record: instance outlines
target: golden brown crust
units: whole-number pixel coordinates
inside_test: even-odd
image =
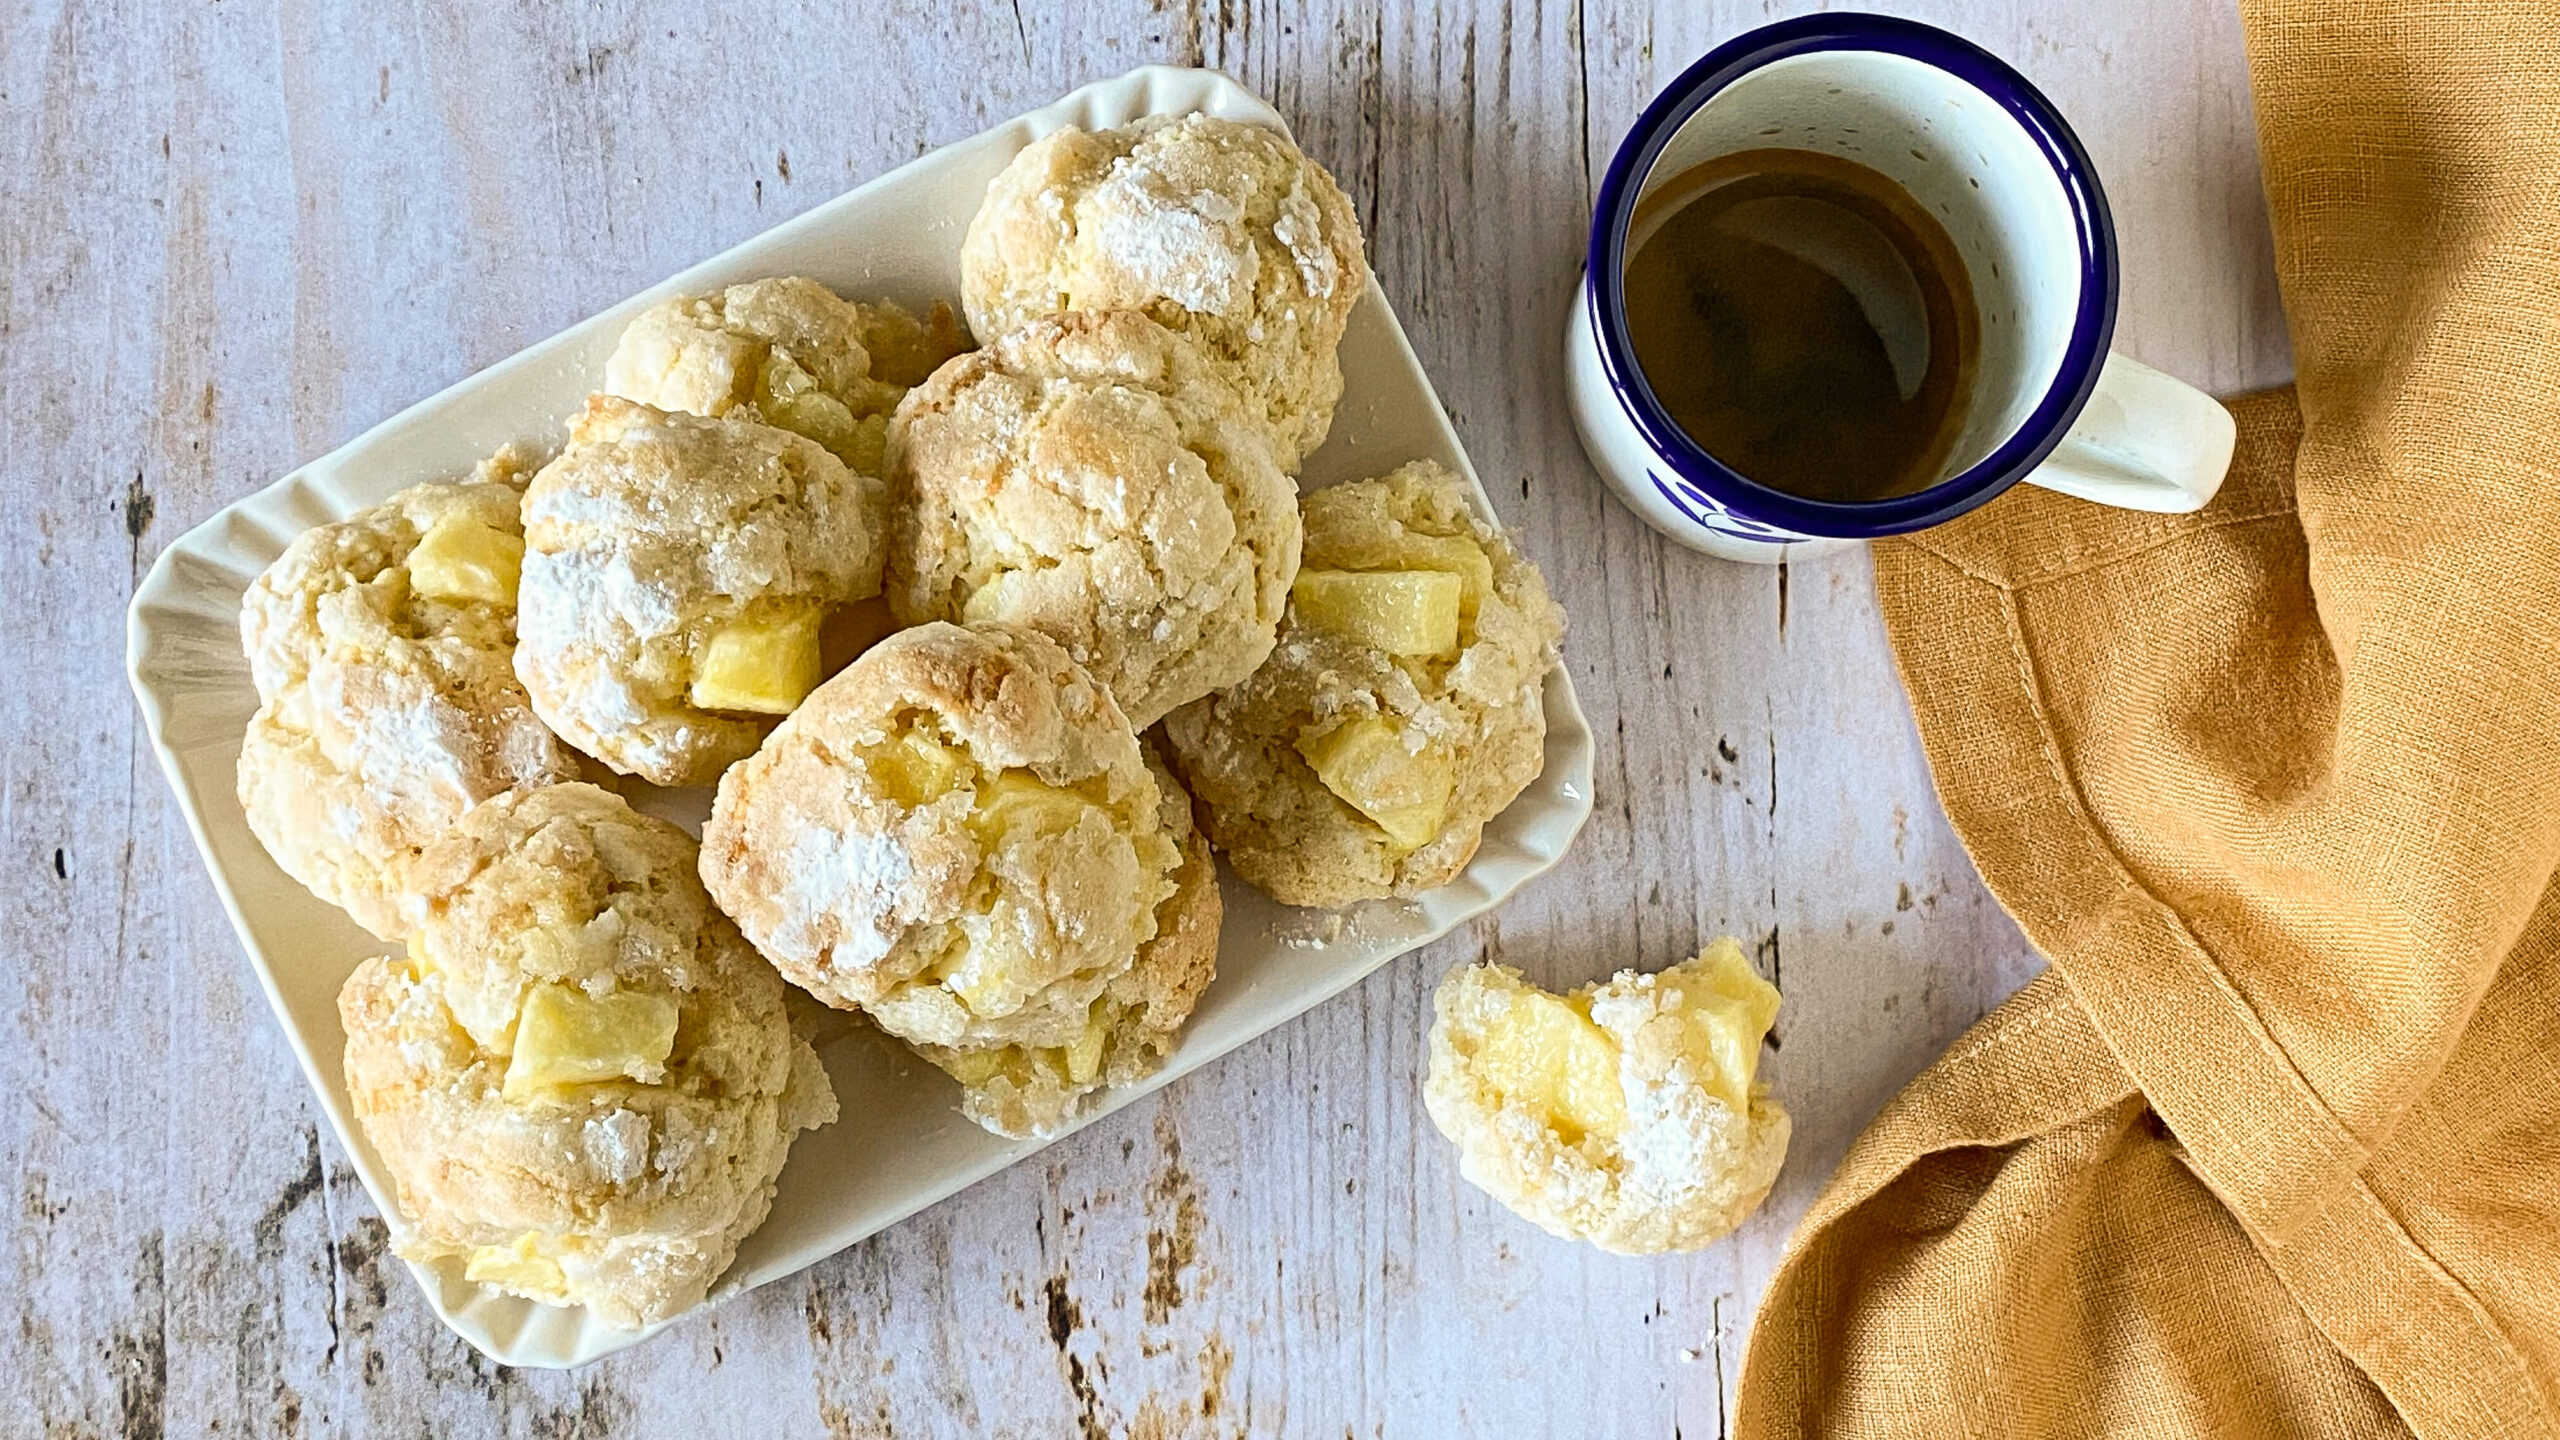
[[[1298,559],[1300,535],[1294,487],[1274,464],[1258,430],[1192,344],[1140,313],[1078,313],[1036,321],[946,365],[901,403],[890,434],[894,519],[887,591],[894,611],[908,624],[930,619],[1018,625],[1048,635],[1106,685],[1141,730],[1175,706],[1242,679],[1267,655]]]
[[[1292,606],[1271,657],[1244,683],[1176,711],[1163,727],[1177,766],[1199,800],[1208,834],[1238,874],[1287,904],[1334,907],[1369,898],[1414,894],[1449,882],[1474,854],[1484,825],[1510,803],[1543,767],[1543,678],[1554,659],[1564,620],[1537,571],[1499,531],[1478,521],[1464,480],[1434,463],[1417,461],[1383,477],[1314,491],[1304,499],[1306,566],[1369,569],[1389,566],[1405,536],[1466,539],[1489,561],[1493,592],[1480,605],[1469,640],[1453,661],[1400,659],[1305,626]],[[1325,787],[1296,746],[1302,733],[1345,717],[1385,716],[1453,756],[1456,784],[1437,838],[1409,852]]]
[[[1230,376],[1270,435],[1277,462],[1290,473],[1324,439],[1343,385],[1336,353],[1351,310],[1368,283],[1362,241],[1354,208],[1330,175],[1274,129],[1201,115],[1151,118],[1101,133],[1068,127],[1034,141],[993,182],[963,244],[963,305],[978,339],[987,343],[1035,318],[1059,312],[1137,309],[1193,337]]]
[[[934,623],[888,637],[811,695],[756,755],[724,776],[704,836],[703,875],[714,897],[785,976],[832,1006],[864,1009],[888,1032],[915,1043],[1062,1045],[1081,1032],[1092,1003],[1135,962],[1179,861],[1135,737],[1110,695],[1055,645],[1030,632]],[[992,811],[1005,784],[1059,794],[1052,828],[1017,828]],[[913,746],[929,746],[946,770],[931,788],[910,790],[898,766]]]
[[[526,551],[516,667],[535,709],[563,738],[617,770],[662,785],[706,784],[756,746],[772,724],[764,718],[699,709],[688,696],[697,653],[711,633],[733,620],[801,608],[831,609],[878,593],[882,520],[880,485],[803,436],[747,420],[704,418],[596,394],[573,427],[568,448],[535,476],[524,500]]]
[[[794,1134],[834,1119],[836,1106],[817,1056],[787,1021],[780,982],[701,892],[690,838],[594,786],[571,784],[503,795],[479,807],[424,858],[426,911],[410,959],[376,958],[360,966],[341,993],[346,1079],[358,1121],[397,1187],[399,1253],[421,1263],[460,1262],[489,1284],[550,1303],[583,1304],[609,1324],[629,1328],[660,1320],[697,1302],[765,1214]],[[675,1047],[648,1077],[506,1094],[525,992],[547,982],[593,996],[630,992],[674,997]],[[489,1254],[531,1258],[544,1277],[479,1271]]]
[[[243,600],[243,643],[262,703],[244,738],[237,789],[251,829],[289,874],[384,939],[401,939],[415,922],[406,871],[420,850],[482,799],[511,787],[574,778],[575,759],[536,718],[511,668],[516,626],[514,601],[433,599],[412,590],[405,563],[428,528],[451,516],[515,536],[525,458],[511,447],[484,463],[473,483],[418,485],[365,512],[306,532],[252,585]]]
[[[605,391],[664,410],[756,421],[801,433],[825,446],[857,472],[880,475],[887,417],[905,391],[966,346],[947,305],[936,305],[922,320],[890,301],[868,304],[844,300],[816,280],[778,276],[739,284],[709,294],[671,297],[646,309],[628,325],[607,365]]]

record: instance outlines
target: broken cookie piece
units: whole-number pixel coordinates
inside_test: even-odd
[[[1616,1253],[1647,1254],[1702,1248],[1729,1233],[1765,1198],[1783,1162],[1791,1129],[1788,1114],[1755,1080],[1759,1048],[1778,1012],[1780,993],[1754,972],[1737,943],[1729,938],[1656,975],[1623,970],[1607,982],[1560,995],[1537,989],[1508,966],[1478,965],[1456,969],[1438,986],[1424,1094],[1427,1112],[1459,1150],[1461,1175],[1549,1233]]]

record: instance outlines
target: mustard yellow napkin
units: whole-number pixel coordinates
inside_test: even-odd
[[[1876,551],[1882,604],[1942,800],[1989,885],[2053,969],[1971,1032],[1876,1120],[1800,1230],[1759,1314],[1741,1387],[1744,1436],[2560,1435],[2560,695],[2560,12],[2547,0],[2243,0],[2265,170],[2298,369],[2295,390],[2241,400],[2237,466],[2216,504],[2193,517],[2130,516],[2023,489],[1969,518]]]

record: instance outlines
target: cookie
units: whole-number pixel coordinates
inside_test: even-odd
[[[627,326],[606,366],[606,392],[664,410],[759,421],[815,439],[858,473],[881,475],[888,416],[905,391],[965,346],[947,305],[938,305],[922,320],[892,302],[869,304],[847,301],[819,282],[801,277],[780,277],[741,283],[710,294],[671,297],[647,308]]]
[[[1147,118],[1125,128],[1092,133],[1069,126],[1033,142],[991,183],[962,249],[963,306],[973,332],[986,344],[1039,316],[1068,311],[1138,309],[1195,339],[1232,378],[1272,437],[1275,458],[1290,473],[1324,440],[1343,386],[1336,350],[1368,276],[1356,213],[1333,178],[1275,129],[1202,115]]]
[[[423,1265],[457,1264],[467,1279],[545,1303],[584,1306],[609,1325],[636,1329],[697,1304],[765,1215],[794,1135],[835,1119],[836,1103],[814,1051],[789,1025],[781,981],[710,904],[695,874],[696,846],[683,832],[590,785],[571,784],[509,794],[482,805],[420,859],[426,909],[407,956],[365,961],[341,991],[346,1080],[358,1123],[396,1186],[398,1253]]]
[[[757,754],[723,776],[704,835],[701,873],[713,896],[785,977],[833,1007],[864,1010],[884,1031],[915,1044],[956,1048],[1003,1045],[1066,1049],[1084,1038],[1096,1004],[1159,934],[1159,914],[1185,861],[1135,736],[1109,694],[1055,645],[1031,632],[931,623],[884,639],[814,693]]]
[[[1510,967],[1472,964],[1450,972],[1436,992],[1424,1096],[1427,1113],[1458,1149],[1462,1176],[1543,1229],[1620,1254],[1650,1254],[1700,1248],[1726,1235],[1766,1198],[1782,1164],[1792,1129],[1787,1112],[1754,1080],[1760,1047],[1779,1006],[1779,993],[1754,972],[1735,941],[1721,938],[1697,957],[1654,975],[1623,970],[1608,982],[1559,997],[1529,985]]]
[[[1170,877],[1174,891],[1157,905],[1155,935],[1140,946],[1133,966],[1108,984],[1092,1006],[1082,1033],[1065,1046],[1004,1045],[956,1047],[917,1045],[918,1052],[962,1083],[964,1113],[993,1133],[1013,1137],[1045,1137],[1060,1132],[1099,1090],[1128,1086],[1159,1068],[1214,972],[1222,910],[1214,859],[1205,836],[1194,825],[1189,796],[1148,746],[1148,767],[1158,786],[1164,831],[1180,849],[1181,861]]]
[[[511,447],[483,464],[473,482],[417,485],[354,517],[307,531],[250,587],[243,599],[241,636],[261,703],[246,732],[237,773],[238,793],[251,829],[288,874],[384,939],[401,939],[415,922],[406,871],[417,855],[476,803],[511,787],[575,778],[575,760],[536,717],[511,667],[516,635],[516,573],[524,545],[517,515],[525,458]]]
[[[1176,706],[1246,677],[1269,651],[1300,549],[1296,494],[1236,397],[1188,340],[1131,310],[1040,319],[944,366],[905,398],[890,426],[894,515],[887,590],[900,620],[1009,624],[1047,634],[1106,685],[1134,725],[1143,730]]]
[[[533,477],[524,500],[525,551],[516,668],[537,714],[565,739],[618,772],[666,786],[706,784],[753,748],[821,677],[819,631],[833,612],[877,593],[880,573],[881,485],[804,436],[746,419],[706,418],[597,394],[574,423],[566,449]]]
[[[1387,476],[1318,490],[1305,498],[1305,556],[1273,654],[1244,683],[1176,711],[1164,725],[1177,767],[1199,801],[1208,835],[1239,874],[1286,904],[1331,907],[1367,898],[1411,895],[1451,881],[1474,854],[1484,827],[1543,767],[1542,678],[1554,662],[1564,620],[1537,571],[1499,532],[1475,519],[1470,490],[1458,476],[1431,462],[1415,462]]]

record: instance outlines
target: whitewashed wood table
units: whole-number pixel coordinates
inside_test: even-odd
[[[0,1053],[0,1159],[23,1187],[0,1259],[0,1432],[11,1435],[1712,1436],[1722,1432],[1751,1310],[1789,1230],[1855,1132],[1898,1085],[2040,964],[1983,891],[1935,806],[1858,556],[1786,570],[1728,566],[1669,547],[1604,498],[1560,410],[1559,333],[1596,175],[1641,103],[1706,46],[1796,4],[1440,1],[1390,10],[1243,2],[714,7],[538,3],[370,7],[235,0],[19,0],[0,21],[0,640],[8,874],[0,969],[17,1021]],[[1359,202],[1373,261],[1497,500],[1573,616],[1566,652],[1600,741],[1599,811],[1571,857],[1506,908],[1184,1082],[826,1264],[580,1373],[502,1371],[438,1327],[385,1250],[383,1227],[314,1113],[139,737],[120,673],[124,600],[166,537],[422,395],[898,162],[1093,79],[1153,60],[1222,67],[1274,101]],[[1464,1186],[1417,1100],[1430,986],[1448,966],[1489,954],[1556,985],[1681,956],[1719,932],[1740,934],[1787,996],[1769,1072],[1797,1120],[1794,1151],[1772,1202],[1732,1241],[1695,1256],[1627,1261],[1551,1240]],[[2238,21],[2221,0],[2118,6],[1951,0],[1903,7],[2009,56],[2073,116],[2103,169],[2127,258],[2119,348],[2220,391],[2278,382],[2289,370],[2260,202]]]

